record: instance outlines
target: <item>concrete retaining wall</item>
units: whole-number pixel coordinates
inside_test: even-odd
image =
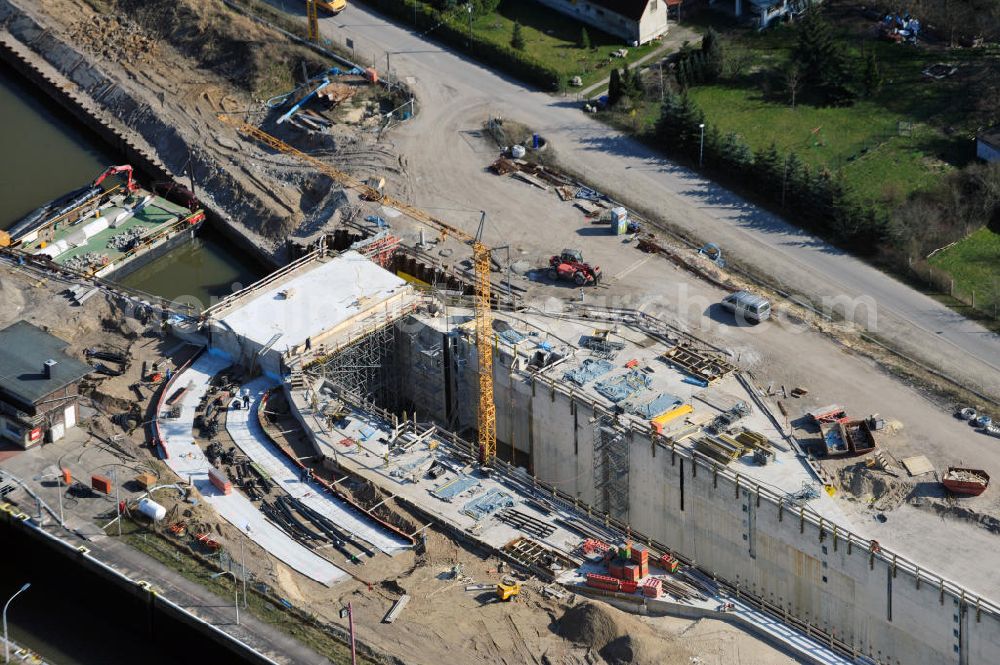
[[[703,458],[670,448],[663,440],[652,441],[649,434],[632,430],[629,448],[628,513],[618,518],[747,595],[769,604],[772,611],[844,645],[844,651],[894,665],[991,664],[1000,662],[1000,613],[992,604],[927,571],[920,570],[897,555],[872,548],[872,544]],[[587,504],[594,504],[596,496],[593,472],[594,449],[592,425],[594,406],[543,383],[515,380],[511,386],[498,380],[498,432],[511,435],[517,448],[529,443],[536,478]],[[514,430],[501,428],[503,419],[522,419]],[[512,402],[517,414],[506,412]]]
[[[189,146],[176,130],[158,117],[150,106],[133,98],[80,53],[54,36],[9,0],[0,0],[0,24],[7,32],[0,31],[0,58],[78,120],[148,178],[156,180],[175,180],[174,174],[157,156],[124,135],[115,124],[115,120],[138,131],[159,153],[190,156],[197,173],[213,173],[211,180],[201,183],[203,188],[232,197],[243,188],[221,170],[204,161],[197,149],[189,153]],[[222,233],[242,251],[269,265],[278,266],[276,258],[234,228],[227,213],[212,200],[205,200],[203,189],[199,191],[208,222]],[[37,62],[39,57],[50,69]]]

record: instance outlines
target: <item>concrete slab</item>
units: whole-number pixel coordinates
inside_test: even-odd
[[[901,462],[911,476],[919,476],[934,470],[933,466],[927,457],[922,455],[904,458]]]
[[[192,432],[195,411],[208,388],[211,377],[232,363],[229,359],[213,353],[205,353],[175,379],[175,386],[188,387],[181,399],[181,415],[175,419],[161,419],[160,426],[164,447],[169,455],[166,462],[177,475],[192,482],[208,503],[225,519],[278,559],[297,571],[325,585],[329,586],[347,576],[344,571],[309,550],[268,521],[249,499],[235,490],[229,496],[221,493],[208,481],[208,471],[212,466],[194,441]]]
[[[278,281],[275,285],[234,306],[223,314],[220,321],[239,336],[264,346],[274,335],[281,335],[274,348],[283,349],[295,347],[305,343],[306,339],[331,329],[408,287],[406,282],[354,251],[348,251],[332,259],[295,274],[292,278]]]
[[[226,424],[227,430],[238,447],[254,462],[261,466],[269,474],[270,478],[289,494],[330,519],[339,526],[386,553],[391,555],[410,547],[409,542],[388,533],[343,502],[299,480],[299,471],[286,456],[276,449],[260,425],[257,415],[263,395],[276,384],[266,377],[261,377],[241,387],[250,393],[252,401],[250,409],[233,410],[228,413]]]

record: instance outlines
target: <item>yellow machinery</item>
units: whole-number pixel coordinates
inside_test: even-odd
[[[520,589],[520,583],[506,577],[502,582],[497,584],[496,591],[496,595],[498,600],[505,602],[509,601],[519,595]]]
[[[308,26],[308,40],[318,43],[320,39],[318,19],[318,9],[322,9],[326,12],[333,15],[339,14],[347,5],[347,0],[306,0],[306,10]]]
[[[485,218],[485,211],[481,217],[478,231],[472,244],[475,275],[475,321],[479,379],[478,444],[481,464],[489,466],[495,454],[496,444],[496,422],[493,383],[493,337],[491,307],[490,266],[490,250],[481,242]]]
[[[493,345],[494,335],[492,327],[490,263],[490,250],[482,241],[485,213],[481,217],[478,231],[475,237],[440,220],[417,208],[388,196],[380,189],[364,182],[292,146],[246,122],[225,114],[218,114],[220,120],[236,128],[239,132],[272,148],[309,164],[341,185],[360,192],[363,198],[397,209],[419,222],[435,228],[442,236],[448,236],[472,245],[475,277],[475,323],[479,373],[478,447],[481,465],[490,465],[496,450],[496,418],[493,394]]]
[[[306,0],[306,8],[308,27],[308,39],[313,42],[319,42],[319,31],[317,9],[317,0]]]

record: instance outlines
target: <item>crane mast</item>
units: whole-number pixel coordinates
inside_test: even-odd
[[[478,231],[475,237],[440,220],[417,208],[388,196],[354,177],[303,152],[245,121],[221,113],[218,119],[236,128],[241,133],[282,153],[287,154],[309,164],[341,185],[361,192],[362,196],[399,210],[417,221],[433,227],[444,236],[449,236],[472,245],[475,279],[474,290],[476,343],[478,359],[479,404],[478,409],[478,445],[480,462],[484,465],[491,464],[496,452],[496,412],[494,400],[493,369],[493,343],[490,266],[490,249],[481,241],[486,213],[482,212]]]

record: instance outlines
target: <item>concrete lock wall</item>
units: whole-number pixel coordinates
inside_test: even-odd
[[[613,516],[742,592],[769,604],[789,620],[827,639],[838,640],[848,651],[891,665],[1000,664],[1000,616],[969,594],[933,574],[887,556],[872,554],[870,543],[756,485],[753,481],[680,449],[672,450],[661,438],[654,443],[648,432],[630,431],[626,439],[628,452],[628,505],[625,514]],[[496,357],[494,389],[498,439],[530,455],[531,472],[540,480],[599,510],[603,504],[603,492],[595,487],[594,420],[607,412],[584,396],[570,392],[543,376],[527,376],[504,364],[500,353]],[[465,360],[455,380],[461,394],[475,395],[477,387],[475,346],[465,341],[459,352]],[[476,400],[459,400],[474,412]]]
[[[870,553],[870,543],[849,535],[843,528],[801,512],[799,507],[761,493],[752,481],[713,467],[712,462],[671,449],[642,432],[633,432],[629,445],[628,512],[621,518],[636,530],[663,543],[708,572],[773,605],[874,660],[895,665],[956,663],[960,665],[1000,663],[1000,616],[980,610],[952,587],[942,590],[942,581],[932,573],[911,569]],[[513,430],[515,446],[525,450],[524,436],[530,441],[533,470],[539,479],[596,506],[594,480],[593,407],[537,380],[533,392],[530,381],[515,379],[497,391],[498,423],[507,417],[525,424]]]

